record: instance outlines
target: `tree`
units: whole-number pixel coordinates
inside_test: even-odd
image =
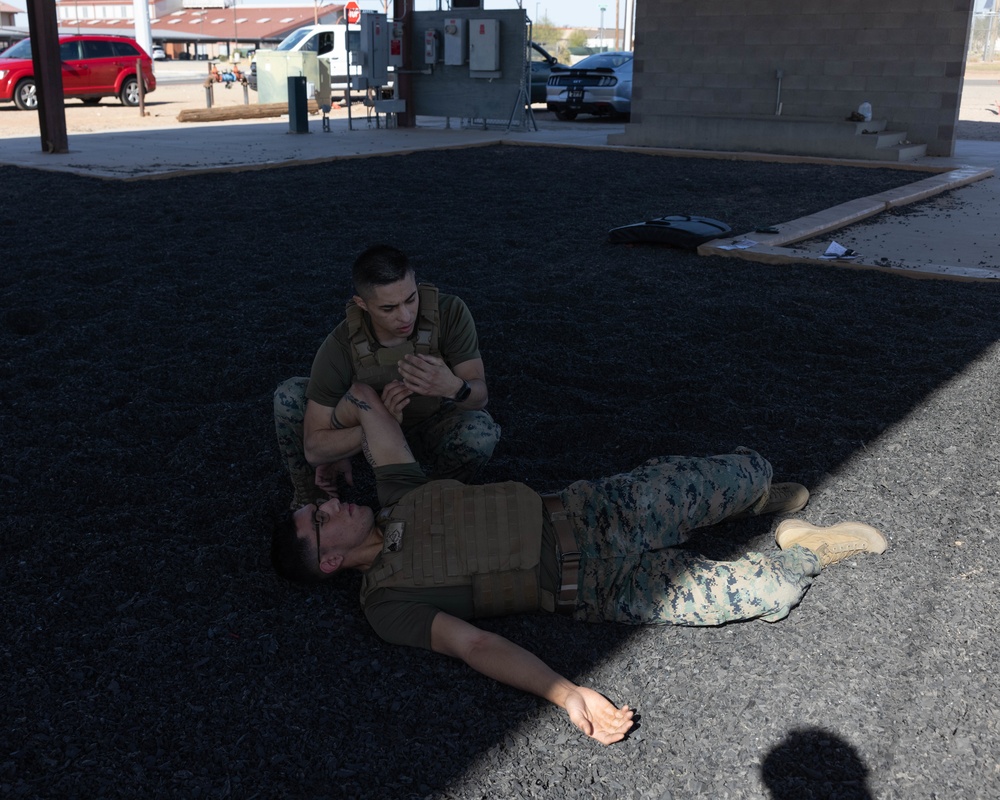
[[[572,52],[571,48],[586,48],[588,40],[586,31],[579,29],[574,29],[569,35],[565,42],[561,43],[561,54],[558,56],[561,62],[568,64],[572,63]]]
[[[533,26],[532,36],[534,41],[548,51],[554,51],[561,37],[560,30],[556,28],[546,14],[542,19],[536,22]]]

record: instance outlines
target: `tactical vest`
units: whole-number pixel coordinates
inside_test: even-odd
[[[396,364],[406,354],[416,354],[441,355],[439,346],[440,320],[437,288],[430,284],[418,284],[419,310],[414,331],[406,341],[394,347],[383,347],[377,342],[364,322],[364,311],[352,300],[348,302],[346,309],[351,358],[356,380],[369,385],[379,392],[390,382],[400,378]],[[441,398],[413,395],[404,411],[404,423],[412,424],[430,416],[440,408]]]
[[[496,616],[538,610],[554,610],[554,594],[539,587],[539,570],[543,523],[542,499],[525,484],[512,482],[470,487],[454,480],[433,481],[406,494],[401,502],[380,512],[379,524],[385,535],[380,561],[363,575],[361,594],[362,607],[370,593],[380,588],[428,588],[471,587],[475,617]]]

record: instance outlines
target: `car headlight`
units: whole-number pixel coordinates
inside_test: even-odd
[[[0,80],[4,79],[8,73],[8,70],[0,70]]]

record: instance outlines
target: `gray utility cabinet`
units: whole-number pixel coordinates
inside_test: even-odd
[[[523,114],[524,104],[520,94],[525,75],[528,40],[527,16],[523,10],[453,9],[449,11],[414,12],[410,39],[412,62],[412,107],[417,115],[508,121],[515,109]]]

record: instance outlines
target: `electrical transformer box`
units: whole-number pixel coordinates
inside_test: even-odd
[[[391,25],[389,44],[389,66],[399,70],[402,66],[402,56],[404,29],[402,23],[394,20]]]
[[[497,72],[500,68],[500,24],[498,19],[474,19],[469,21],[469,66],[470,72]]]
[[[467,45],[466,40],[467,20],[463,18],[446,18],[444,22],[444,65],[463,65],[466,60],[466,53]]]
[[[361,30],[362,74],[371,85],[380,86],[385,85],[388,81],[389,47],[389,28],[385,14],[374,12],[362,12],[361,17]]]

